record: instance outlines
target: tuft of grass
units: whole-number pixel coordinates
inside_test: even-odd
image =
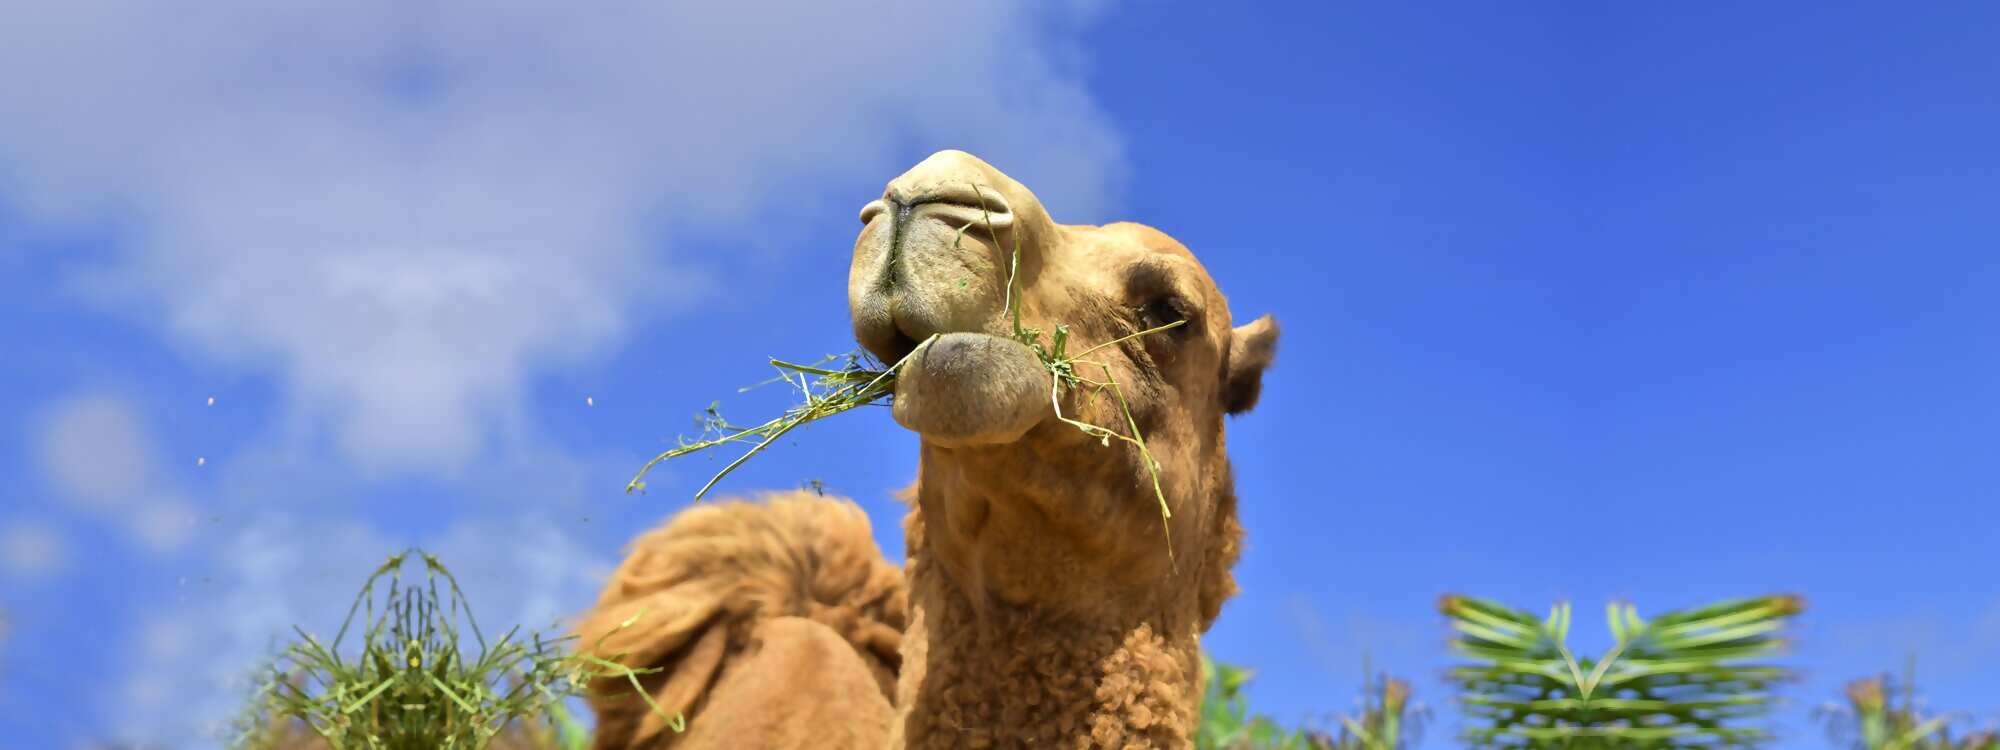
[[[1012,242],[1002,312],[1010,321],[1012,338],[1030,349],[1051,377],[1050,399],[1057,419],[1108,446],[1115,440],[1133,446],[1148,472],[1161,514],[1167,555],[1176,568],[1170,531],[1171,510],[1164,495],[1159,463],[1150,451],[1123,390],[1108,363],[1086,359],[1090,355],[1113,346],[1185,325],[1185,320],[1140,331],[1089,347],[1075,354],[1068,353],[1070,326],[1060,323],[1050,332],[1023,326],[1017,292],[1021,239],[1018,228],[1009,228]],[[721,416],[719,403],[712,403],[697,420],[702,429],[698,439],[677,438],[677,445],[646,462],[628,484],[627,492],[644,492],[646,474],[663,461],[736,443],[747,443],[751,447],[711,477],[692,497],[699,502],[719,481],[784,436],[804,425],[892,397],[896,376],[910,359],[938,338],[932,334],[898,362],[882,367],[861,352],[831,357],[809,366],[773,358],[767,362],[779,371],[778,376],[765,383],[784,382],[797,391],[803,401],[777,417],[753,426],[735,425]],[[1064,415],[1061,396],[1071,391],[1097,396],[1108,393],[1117,401],[1129,434]],[[981,202],[982,221],[992,235],[992,217],[982,193],[991,187],[972,184]],[[959,227],[952,244],[962,251],[962,237],[972,224]],[[1101,381],[1078,373],[1080,367],[1102,373]],[[844,358],[846,364],[836,369],[825,365]]]
[[[594,655],[570,653],[564,646],[577,636],[546,638],[537,632],[522,636],[517,625],[489,644],[451,572],[435,557],[414,549],[393,555],[367,578],[335,637],[327,643],[295,627],[298,637],[271,663],[232,745],[245,750],[288,745],[300,724],[335,750],[482,750],[510,727],[570,748],[578,746],[584,733],[562,705],[599,678],[625,678],[653,710],[667,716],[641,687],[637,676],[657,669],[635,669]],[[344,655],[342,646],[359,613],[364,618],[358,654]],[[421,559],[424,581],[406,585],[402,577],[405,561]],[[469,632],[477,652],[465,651],[461,625]],[[685,729],[684,717],[675,715],[670,722],[676,732]],[[377,596],[377,586],[387,578],[387,593]],[[643,613],[620,625],[629,628]]]
[[[1359,714],[1343,713],[1334,715],[1334,731],[1308,731],[1308,745],[1315,750],[1406,750],[1420,745],[1423,731],[1430,718],[1430,710],[1425,704],[1412,702],[1413,691],[1408,681],[1372,671],[1368,655],[1364,651],[1362,672],[1363,676],[1358,703]]]
[[[1836,746],[1856,750],[2000,750],[2000,731],[1989,729],[1953,734],[1953,722],[1970,717],[1964,714],[1931,714],[1922,708],[1915,679],[1915,657],[1912,653],[1900,680],[1883,675],[1852,681],[1845,686],[1847,705],[1827,704],[1814,710],[1815,717],[1825,723],[1829,740]]]

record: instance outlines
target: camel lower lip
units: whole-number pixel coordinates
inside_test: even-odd
[[[893,409],[895,421],[940,446],[958,446],[1015,442],[1052,413],[1047,372],[1033,352],[1016,341],[981,333],[944,333],[926,341],[905,362],[898,374]]]

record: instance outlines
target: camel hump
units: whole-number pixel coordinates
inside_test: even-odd
[[[758,625],[780,618],[802,618],[825,628],[853,648],[886,699],[893,695],[901,638],[909,611],[901,570],[885,561],[874,540],[867,514],[851,501],[807,492],[772,492],[750,500],[721,500],[690,507],[634,540],[595,604],[578,627],[577,649],[636,668],[659,668],[660,672],[643,676],[640,683],[669,717],[680,712],[696,723],[720,682],[731,673],[770,662],[751,658],[764,646]],[[638,699],[628,681],[605,679],[593,686],[588,700],[597,716],[596,748],[645,747],[663,739],[669,724]]]

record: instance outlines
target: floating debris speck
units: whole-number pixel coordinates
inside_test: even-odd
[[[586,396],[586,406],[594,406],[594,398]]]
[[[214,406],[215,400],[214,396],[207,397],[206,405],[210,407]]]
[[[197,462],[197,466],[205,466],[205,457],[198,457]]]

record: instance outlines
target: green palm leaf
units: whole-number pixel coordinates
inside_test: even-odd
[[[1577,658],[1565,644],[1573,621],[1571,606],[1558,603],[1544,618],[1485,599],[1447,595],[1439,603],[1456,635],[1449,646],[1469,662],[1453,668],[1448,674],[1461,690],[1460,703],[1471,724],[1461,737],[1475,748],[1744,748],[1766,743],[1771,735],[1758,725],[1775,699],[1770,686],[1791,677],[1788,669],[1752,661],[1777,655],[1784,643],[1778,637],[1788,619],[1803,610],[1802,600],[1793,596],[1766,596],[1730,600],[1643,619],[1631,604],[1613,603],[1605,609],[1605,621],[1615,644],[1597,658]]]

